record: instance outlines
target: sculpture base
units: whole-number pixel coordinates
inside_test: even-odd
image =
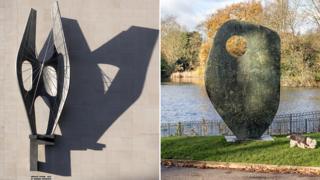
[[[54,141],[55,137],[54,135],[31,135],[29,136],[30,142],[30,171],[38,171],[38,145],[54,145]]]
[[[236,138],[238,137],[234,136],[224,136],[226,141],[229,142],[233,142],[244,141],[251,140],[266,141],[273,141],[273,138],[269,135],[263,135],[258,139],[250,139],[240,140]]]

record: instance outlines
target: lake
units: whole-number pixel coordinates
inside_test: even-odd
[[[210,120],[221,120],[221,117],[217,113],[210,101],[207,95],[203,84],[199,83],[189,82],[165,82],[161,84],[161,122],[170,122],[193,121],[199,121],[203,119]],[[304,112],[316,111],[320,111],[320,88],[293,88],[281,87],[280,102],[279,108],[277,114],[295,113]]]

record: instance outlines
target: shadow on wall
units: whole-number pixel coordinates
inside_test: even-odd
[[[59,124],[62,135],[56,138],[56,142],[54,146],[46,146],[45,162],[40,162],[39,167],[40,171],[51,173],[64,176],[71,176],[71,165],[70,152],[73,150],[85,150],[89,149],[98,150],[102,150],[107,146],[97,143],[99,139],[118,118],[125,111],[139,98],[143,88],[150,59],[158,37],[158,30],[132,26],[126,31],[122,32],[106,43],[97,49],[91,52],[83,34],[77,21],[72,19],[62,18],[63,27],[69,52],[71,69],[70,67],[71,76],[70,87],[68,97]],[[111,78],[101,71],[98,64],[107,64],[118,67],[118,72],[110,84]],[[86,164],[92,162],[82,162]]]

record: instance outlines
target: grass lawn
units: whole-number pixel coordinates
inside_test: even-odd
[[[289,140],[284,136],[273,136],[274,141],[250,141],[238,143],[227,143],[223,136],[212,136],[180,137],[165,137],[161,138],[161,158],[164,159],[193,160],[215,161],[222,162],[232,162],[253,163],[264,164],[283,165],[306,166],[320,166],[320,133],[314,133],[310,134],[307,134],[307,136],[317,139],[318,145],[316,149],[289,148]]]

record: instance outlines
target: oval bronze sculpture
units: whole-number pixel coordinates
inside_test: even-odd
[[[230,20],[221,26],[216,35],[208,59],[205,77],[205,84],[208,95],[215,108],[224,121],[234,134],[238,140],[257,139],[261,137],[271,124],[279,106],[280,92],[280,39],[277,33],[265,27],[251,24],[234,20]],[[247,40],[247,50],[241,57],[235,57],[229,54],[226,49],[226,43],[228,39],[234,35],[241,36]]]

